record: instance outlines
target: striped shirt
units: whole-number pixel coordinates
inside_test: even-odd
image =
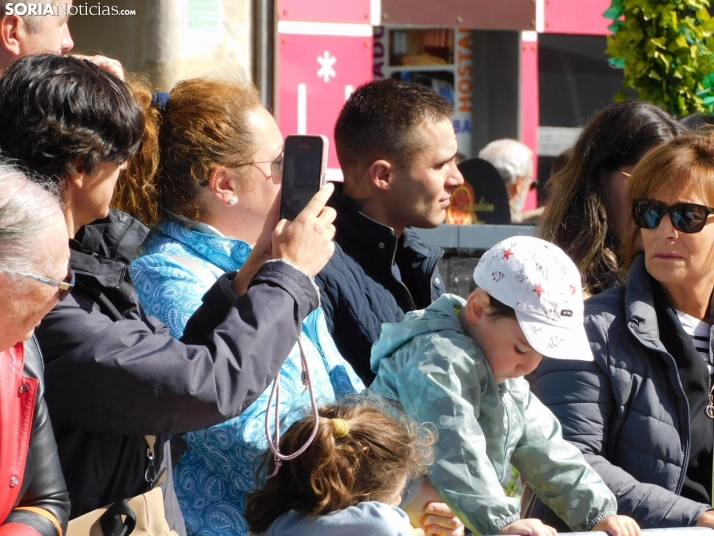
[[[714,363],[712,359],[710,344],[710,324],[702,321],[678,310],[676,310],[679,319],[685,331],[692,339],[693,345],[708,367],[710,375],[714,373]]]

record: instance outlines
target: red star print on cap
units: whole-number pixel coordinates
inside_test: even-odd
[[[493,298],[514,309],[517,321],[525,337],[534,350],[551,358],[592,360],[592,355],[583,324],[583,304],[581,292],[581,276],[572,260],[557,246],[531,236],[514,236],[500,242],[484,253],[474,270],[473,277],[475,284]]]
[[[539,299],[544,292],[544,290],[541,285],[541,284],[536,284],[534,289],[533,292],[537,292]]]

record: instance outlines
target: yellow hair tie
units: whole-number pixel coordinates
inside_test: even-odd
[[[332,419],[334,429],[332,434],[337,438],[341,438],[346,437],[349,433],[349,425],[345,420],[337,418]]]

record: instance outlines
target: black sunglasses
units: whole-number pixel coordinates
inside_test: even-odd
[[[28,273],[16,271],[8,271],[7,273],[18,275],[52,286],[59,287],[59,292],[58,299],[61,301],[65,299],[71,292],[75,285],[75,275],[71,268],[68,267],[68,273],[64,280],[60,281],[47,278]]]
[[[714,214],[714,208],[692,203],[679,203],[671,206],[667,206],[660,202],[648,199],[635,199],[633,205],[633,218],[636,225],[644,229],[654,229],[659,226],[665,214],[669,214],[673,227],[679,231],[686,233],[697,233],[703,229],[709,215]]]

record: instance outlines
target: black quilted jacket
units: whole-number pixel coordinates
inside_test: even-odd
[[[308,277],[284,262],[267,262],[255,276],[247,293],[235,300],[230,293],[229,273],[221,277],[203,297],[203,304],[192,316],[180,341],[171,336],[167,327],[144,312],[136,297],[127,264],[146,228],[122,212],[113,211],[109,218],[86,227],[71,243],[71,265],[76,274],[76,288],[44,318],[36,334],[45,358],[46,398],[55,431],[60,459],[72,503],[71,518],[120,499],[148,491],[145,435],[159,436],[157,455],[167,435],[202,429],[232,418],[259,396],[278,372],[296,341],[303,318],[318,306],[318,292]],[[183,521],[167,510],[167,517],[175,530]],[[170,508],[172,491],[165,479],[165,505]]]
[[[367,386],[376,376],[370,369],[371,346],[379,337],[383,323],[400,322],[408,311],[425,308],[446,291],[436,264],[444,252],[439,248],[423,243],[409,227],[398,238],[392,229],[367,217],[360,212],[354,201],[335,191],[328,204],[337,210],[336,229],[336,252],[316,278],[327,323],[337,347]]]

